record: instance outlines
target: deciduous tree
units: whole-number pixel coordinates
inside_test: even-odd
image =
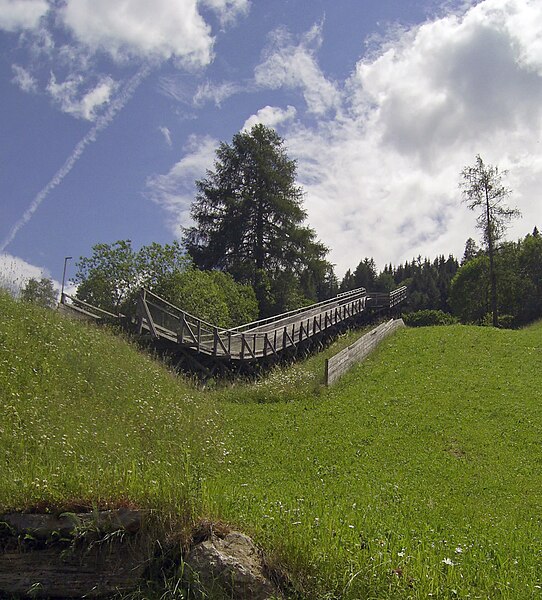
[[[53,281],[49,278],[42,277],[40,280],[33,278],[29,279],[23,288],[22,288],[20,296],[21,300],[33,303],[46,308],[52,308],[56,305],[57,297],[57,292],[54,288]]]

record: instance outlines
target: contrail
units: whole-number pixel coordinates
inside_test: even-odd
[[[62,166],[48,183],[36,196],[22,216],[9,233],[0,246],[0,253],[4,252],[6,248],[14,239],[20,230],[32,217],[43,201],[50,193],[56,187],[60,184],[82,155],[87,146],[96,140],[97,135],[107,127],[130,99],[138,87],[151,70],[151,66],[145,66],[136,73],[127,83],[116,98],[111,103],[105,114],[98,118],[96,123],[92,128],[78,143],[71,154]]]

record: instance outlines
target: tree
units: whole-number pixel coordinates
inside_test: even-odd
[[[113,313],[128,312],[127,305],[130,301],[130,297],[137,288],[138,281],[136,263],[136,254],[132,248],[130,240],[120,240],[112,244],[100,243],[93,246],[93,253],[91,257],[81,257],[77,265],[77,270],[74,281],[78,286],[76,294],[77,298],[102,309]]]
[[[227,274],[216,272],[204,273],[196,270],[178,242],[162,245],[155,243],[142,247],[137,252],[132,249],[130,240],[121,240],[111,244],[98,244],[93,246],[93,256],[79,259],[75,281],[80,283],[75,296],[97,307],[114,313],[133,314],[136,306],[136,295],[143,286],[184,310],[216,325],[230,327],[254,320],[257,316],[257,302],[252,288],[238,284]]]
[[[449,301],[453,314],[460,318],[463,323],[482,323],[488,311],[488,296],[489,270],[488,257],[485,255],[481,255],[467,262],[458,270],[451,283]]]
[[[525,291],[521,303],[524,314],[522,321],[526,322],[542,316],[542,237],[535,226],[532,235],[527,235],[522,244],[519,257],[519,268],[522,276],[525,281]]]
[[[498,326],[497,276],[495,266],[495,258],[499,241],[503,236],[511,219],[520,215],[519,210],[506,207],[505,200],[512,192],[502,184],[502,180],[506,172],[500,173],[497,166],[485,165],[481,157],[477,154],[475,166],[466,166],[462,171],[460,185],[463,195],[463,200],[467,205],[469,209],[479,211],[477,219],[477,227],[482,230],[483,241],[489,260],[489,274],[492,321],[494,326]]]
[[[165,277],[154,287],[152,291],[175,305],[207,322],[220,327],[229,328],[256,320],[258,313],[258,307],[253,289],[248,286],[237,284],[230,275],[215,271],[201,271],[191,267],[183,271],[177,271]]]
[[[463,257],[461,263],[462,265],[471,260],[477,257],[479,253],[479,249],[475,241],[472,237],[469,237],[466,242]]]
[[[353,274],[354,282],[354,288],[360,288],[362,287],[370,291],[375,291],[375,284],[377,277],[376,267],[374,259],[366,257],[363,261],[360,261]]]
[[[29,279],[24,287],[22,288],[20,296],[21,300],[33,303],[46,308],[52,308],[56,305],[57,297],[57,292],[54,288],[53,281],[49,278],[42,277],[40,280],[33,278]]]
[[[154,242],[136,252],[132,247],[130,240],[120,240],[112,244],[102,243],[94,245],[92,256],[79,258],[78,267],[74,280],[78,285],[76,296],[83,301],[113,313],[131,314],[135,308],[134,296],[142,286],[152,290],[176,272],[181,272],[190,267],[191,262],[178,242],[162,245]]]
[[[205,178],[196,182],[197,195],[190,212],[196,226],[183,229],[183,242],[195,265],[202,269],[216,269],[228,272],[239,282],[251,284],[255,289],[262,312],[274,302],[269,296],[272,282],[284,271],[291,271],[298,277],[316,261],[324,260],[328,250],[324,245],[317,241],[314,230],[302,225],[307,215],[302,207],[303,189],[295,183],[296,162],[288,158],[283,141],[274,130],[258,123],[248,132],[240,132],[233,137],[232,144],[221,143],[217,150],[214,170],[208,170]]]

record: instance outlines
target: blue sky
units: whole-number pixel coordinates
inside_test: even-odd
[[[298,161],[298,182],[304,187],[308,222],[328,246],[339,277],[366,256],[373,256],[379,268],[420,255],[461,254],[467,237],[476,237],[475,216],[462,205],[458,186],[460,170],[480,153],[486,162],[508,170],[507,183],[513,192],[510,202],[524,214],[508,232],[512,240],[542,225],[540,197],[542,186],[542,4],[537,0],[486,0],[478,2],[424,0],[155,0],[0,0],[0,138],[0,275],[20,279],[43,274],[61,280],[64,256],[74,256],[67,274],[74,274],[76,258],[90,255],[92,244],[130,238],[136,248],[154,241],[165,243],[179,237],[181,226],[187,226],[195,182],[213,165],[215,147],[258,121],[274,127],[285,140],[290,156]]]

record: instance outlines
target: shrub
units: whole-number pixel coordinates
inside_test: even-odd
[[[517,328],[517,322],[516,318],[512,315],[508,314],[498,314],[498,328],[511,329]],[[484,326],[493,326],[492,315],[491,313],[487,313],[484,318],[481,324]]]
[[[456,318],[451,315],[440,310],[422,310],[402,315],[406,325],[413,327],[431,326],[438,325],[450,325],[458,322]]]

